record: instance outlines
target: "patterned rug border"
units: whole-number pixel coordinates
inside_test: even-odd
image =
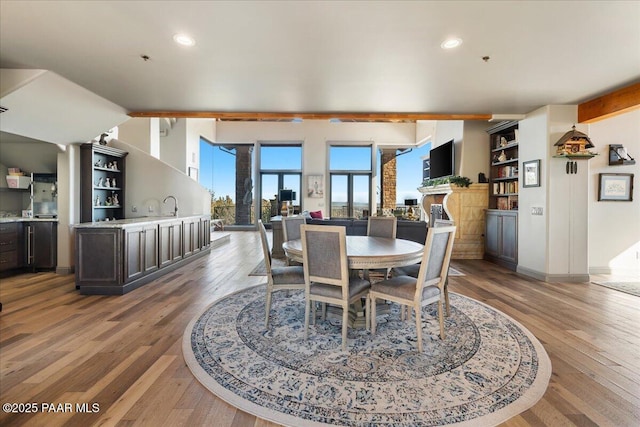
[[[184,360],[187,366],[198,381],[213,394],[227,403],[243,411],[269,421],[291,427],[325,427],[330,425],[296,417],[255,404],[239,396],[223,387],[208,374],[200,365],[196,359],[191,346],[191,337],[194,326],[201,316],[213,306],[222,300],[253,288],[267,285],[264,283],[235,291],[219,298],[208,305],[195,316],[188,324],[183,335],[182,346]],[[544,395],[548,386],[552,371],[552,365],[547,353],[540,341],[526,328],[520,323],[508,315],[480,301],[456,293],[460,297],[471,300],[503,316],[520,328],[530,340],[538,355],[539,362],[536,377],[531,386],[521,397],[511,404],[483,417],[452,424],[446,426],[471,427],[477,426],[480,421],[484,425],[497,425],[525,411],[535,405]]]
[[[618,281],[592,281],[591,283],[611,289],[631,295],[640,297],[640,282],[634,281],[624,281],[620,280]]]

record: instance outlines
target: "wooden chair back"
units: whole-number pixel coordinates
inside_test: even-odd
[[[396,238],[397,226],[397,217],[370,216],[368,219],[367,230],[367,236],[379,237]]]
[[[301,238],[300,226],[306,223],[305,217],[301,216],[294,216],[290,217],[283,217],[282,222],[283,240],[284,242],[292,240],[296,240]]]

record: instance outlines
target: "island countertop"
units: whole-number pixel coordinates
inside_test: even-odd
[[[175,221],[179,221],[195,219],[204,217],[209,218],[210,214],[195,214],[193,215],[171,216],[155,216],[132,218],[110,221],[91,222],[75,224],[72,226],[75,228],[123,228],[148,225]]]
[[[40,218],[18,217],[3,217],[1,218],[0,219],[0,223],[5,223],[26,222],[58,222],[58,218]]]

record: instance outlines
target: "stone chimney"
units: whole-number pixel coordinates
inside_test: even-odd
[[[396,169],[397,165],[396,158],[396,149],[382,149],[381,160],[381,209],[388,209],[393,210],[396,206],[396,194],[397,176]]]
[[[236,170],[235,195],[236,225],[247,225],[251,224],[251,208],[252,198],[251,194],[253,187],[251,176],[252,174],[252,160],[251,155],[252,151],[252,147],[247,145],[235,145],[236,155]]]

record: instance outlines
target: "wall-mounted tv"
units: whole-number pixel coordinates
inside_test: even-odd
[[[430,150],[430,179],[444,177],[455,175],[455,163],[454,140],[451,140],[443,144]]]

